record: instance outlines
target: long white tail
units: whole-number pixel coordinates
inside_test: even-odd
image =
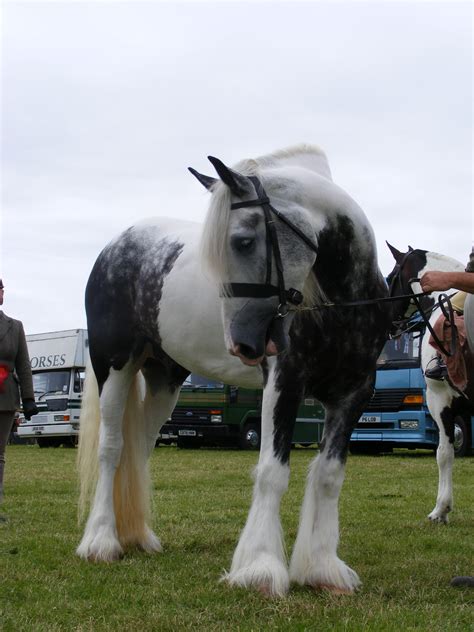
[[[150,483],[147,462],[145,419],[143,407],[144,389],[144,379],[140,372],[135,377],[130,388],[125,408],[122,428],[123,436],[123,447],[121,457],[114,481],[114,510],[119,540],[122,546],[142,544],[147,541],[147,524],[150,513]],[[99,464],[98,460],[100,425],[100,412],[98,386],[93,368],[89,361],[87,368],[80,418],[80,429],[77,464],[80,483],[79,506],[79,520],[83,520],[92,500],[99,474]]]

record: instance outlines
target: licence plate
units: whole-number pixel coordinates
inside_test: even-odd
[[[378,415],[364,415],[359,419],[359,423],[380,423],[382,418]]]
[[[196,430],[182,429],[178,431],[178,435],[181,436],[190,436],[195,437],[196,435]]]
[[[33,432],[39,434],[41,434],[44,430],[44,426],[33,426],[32,429]]]

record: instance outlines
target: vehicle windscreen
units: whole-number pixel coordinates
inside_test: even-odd
[[[387,341],[379,357],[377,364],[377,369],[399,368],[419,366],[420,344],[420,338],[417,334],[415,337],[409,333],[401,336],[395,339]]]
[[[50,395],[55,395],[68,394],[70,381],[70,371],[45,371],[43,372],[38,372],[33,374],[33,385],[36,400],[47,394]]]
[[[195,388],[217,389],[221,389],[225,386],[223,383],[204,377],[200,376],[196,374],[190,374],[184,383],[182,387]]]

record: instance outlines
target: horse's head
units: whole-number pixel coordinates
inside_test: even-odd
[[[417,311],[417,307],[414,302],[410,297],[412,294],[421,292],[421,287],[419,283],[419,279],[428,268],[428,251],[419,249],[413,249],[410,245],[407,252],[403,253],[398,250],[387,242],[387,244],[396,262],[394,267],[386,279],[389,286],[389,295],[394,297],[401,296],[406,297],[394,302],[394,306],[393,321],[400,321],[409,318]],[[429,310],[434,304],[433,298],[426,296],[420,297],[420,306],[425,311]]]
[[[289,331],[293,315],[289,308],[301,302],[313,280],[312,269],[315,262],[316,238],[310,215],[304,205],[304,194],[285,179],[269,173],[263,180],[261,175],[246,175],[228,168],[219,159],[209,157],[220,178],[216,179],[191,171],[204,186],[212,191],[213,195],[202,239],[202,254],[207,267],[218,280],[221,289],[223,321],[227,346],[230,353],[239,357],[245,365],[259,365],[264,357],[278,354],[287,348]]]

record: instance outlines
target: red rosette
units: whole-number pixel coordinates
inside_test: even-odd
[[[9,368],[5,365],[0,364],[0,392],[3,391],[4,387],[4,383],[8,377],[9,373]]]

